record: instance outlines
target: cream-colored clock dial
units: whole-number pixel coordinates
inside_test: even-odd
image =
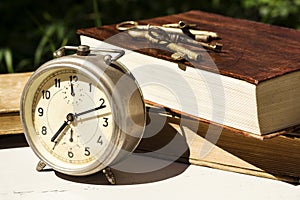
[[[51,74],[42,81],[35,92],[32,104],[32,116],[35,134],[32,138],[37,142],[42,144],[41,146],[50,154],[68,168],[68,167],[76,165],[79,167],[87,165],[97,160],[106,150],[110,142],[114,126],[113,120],[113,116],[109,99],[100,86],[85,75],[70,69],[62,69]]]

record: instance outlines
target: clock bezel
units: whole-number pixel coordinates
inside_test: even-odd
[[[89,175],[114,164],[123,159],[127,155],[135,149],[142,137],[146,121],[146,112],[142,94],[140,88],[136,86],[140,94],[139,94],[141,98],[136,103],[141,104],[137,107],[144,109],[143,110],[141,115],[143,119],[139,124],[138,130],[133,135],[129,135],[123,131],[121,119],[126,115],[125,110],[120,99],[123,95],[115,92],[114,93],[115,81],[111,79],[106,72],[111,66],[108,66],[105,62],[101,62],[103,59],[102,55],[97,55],[82,57],[75,55],[71,56],[65,56],[48,62],[41,66],[31,77],[25,87],[21,99],[21,119],[27,141],[37,156],[48,165],[54,169],[62,173],[72,175]],[[63,163],[61,163],[48,158],[52,156],[45,156],[48,152],[41,152],[40,148],[32,139],[32,132],[35,131],[33,127],[33,119],[25,116],[32,116],[32,109],[28,109],[28,104],[30,104],[30,100],[34,98],[34,93],[40,84],[47,76],[60,70],[67,69],[75,69],[76,70],[91,78],[100,85],[101,89],[110,100],[109,102],[112,110],[113,118],[118,125],[113,127],[112,143],[109,147],[108,151],[105,155],[105,162],[96,159],[93,163],[79,168],[72,167],[73,165],[68,166]],[[127,145],[129,144],[123,145],[130,137],[133,144]],[[125,67],[117,63],[117,67],[127,72]],[[132,81],[137,84],[135,80]]]

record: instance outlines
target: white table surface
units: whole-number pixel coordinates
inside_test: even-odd
[[[174,163],[165,169],[154,173],[144,174],[134,174],[115,172],[116,178],[122,185],[107,185],[101,174],[87,178],[75,179],[58,174],[51,170],[44,172],[39,172],[35,171],[36,164],[38,160],[29,147],[20,148],[4,149],[0,150],[0,200],[28,199],[29,200],[50,200],[71,199],[76,200],[83,199],[87,200],[100,199],[137,199],[141,200],[150,199],[179,199],[183,200],[188,198],[201,199],[247,199],[256,200],[261,199],[300,200],[300,186],[295,186],[287,183],[261,178],[197,166],[190,166],[179,163]],[[152,158],[144,158],[154,162],[156,160]],[[128,184],[130,182],[135,184]]]

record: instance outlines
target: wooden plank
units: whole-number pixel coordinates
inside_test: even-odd
[[[21,124],[19,115],[20,107],[20,100],[23,89],[27,81],[32,73],[28,73],[3,74],[0,75],[0,135],[9,134],[17,134],[23,132]]]

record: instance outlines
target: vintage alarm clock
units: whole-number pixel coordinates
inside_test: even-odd
[[[142,93],[136,81],[127,68],[116,60],[124,54],[123,50],[93,49],[88,46],[82,45],[77,47],[65,46],[55,52],[56,58],[40,66],[27,82],[21,97],[21,120],[26,138],[31,148],[40,160],[37,169],[42,170],[46,165],[61,173],[78,176],[89,175],[100,171],[104,171],[111,184],[115,181],[108,168],[123,159],[135,149],[142,137],[146,121],[146,111]],[[65,50],[75,50],[77,54],[65,56]]]

